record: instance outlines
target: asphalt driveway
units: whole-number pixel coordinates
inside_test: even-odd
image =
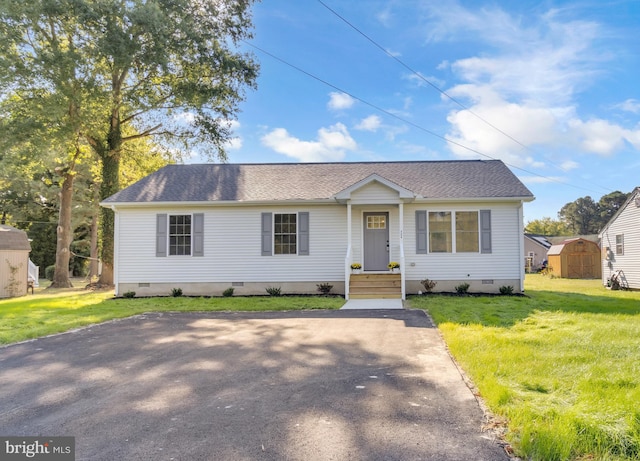
[[[377,311],[313,311],[278,313],[186,313],[142,315],[0,349],[0,435],[41,436],[75,436],[77,460],[464,460],[508,460],[501,447],[480,431],[482,412],[445,350],[439,335],[422,311]]]

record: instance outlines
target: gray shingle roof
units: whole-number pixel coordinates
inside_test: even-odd
[[[6,225],[0,225],[0,250],[25,250],[30,251],[31,249],[26,232]]]
[[[243,164],[207,164],[169,165],[104,200],[102,204],[220,201],[241,201],[246,202],[284,200],[315,200],[330,199],[353,184],[374,174],[378,175],[425,198],[441,199],[512,198],[532,199],[533,195],[501,161],[494,160],[486,161],[476,160],[472,161],[419,161],[399,162]]]

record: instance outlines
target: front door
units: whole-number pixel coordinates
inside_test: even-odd
[[[389,213],[375,213],[369,212],[364,214],[364,271],[383,271],[388,269],[387,266],[389,262],[389,231],[388,227]]]

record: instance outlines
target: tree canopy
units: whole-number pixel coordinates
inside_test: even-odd
[[[49,129],[43,137],[66,141],[68,166],[76,165],[76,156],[88,145],[100,161],[100,200],[119,190],[122,160],[130,151],[125,146],[145,138],[154,138],[156,154],[163,158],[176,152],[198,146],[200,153],[226,160],[224,146],[231,136],[230,125],[244,96],[245,88],[254,88],[259,66],[250,55],[237,50],[240,41],[251,37],[251,0],[34,0],[27,2],[0,0],[0,92],[0,104],[15,96],[30,120],[32,108],[52,107],[54,111],[37,110],[39,123]],[[102,223],[103,284],[112,283],[113,242],[113,211],[103,208]],[[55,139],[52,134],[65,132],[64,136]]]

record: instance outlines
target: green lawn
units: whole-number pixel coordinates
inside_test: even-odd
[[[166,297],[154,298],[114,299],[112,291],[92,292],[80,290],[50,290],[38,289],[35,295],[28,295],[24,297],[0,300],[0,344],[7,344],[60,332],[117,318],[122,318],[145,312],[172,311],[270,311],[312,309],[338,309],[345,303],[344,299],[340,297],[307,296],[303,297],[239,297],[217,298]]]
[[[599,281],[569,280],[535,275],[527,275],[525,286],[527,297],[469,297],[425,296],[410,298],[412,307],[425,309],[432,315],[453,355],[473,381],[482,397],[493,413],[507,425],[506,437],[520,457],[535,460],[640,460],[640,292],[609,291]]]

